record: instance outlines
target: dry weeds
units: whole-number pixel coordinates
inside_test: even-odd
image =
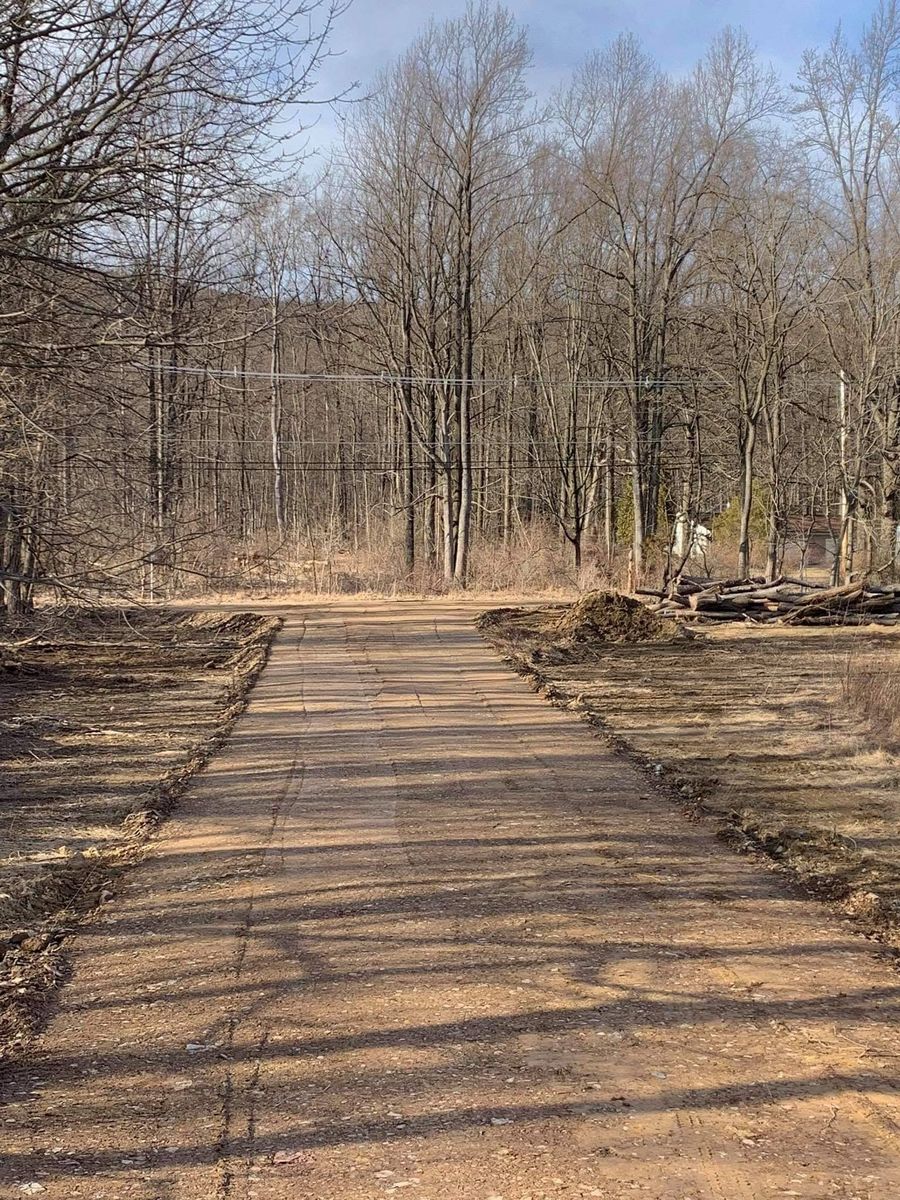
[[[900,657],[892,650],[867,655],[859,653],[859,647],[854,647],[846,653],[840,679],[843,698],[847,704],[866,717],[879,741],[887,748],[900,748]]]
[[[24,1037],[33,1029],[48,990],[66,970],[59,951],[66,933],[99,902],[111,896],[119,871],[134,859],[143,840],[172,807],[187,781],[204,765],[243,706],[250,687],[261,668],[278,621],[249,614],[119,611],[107,609],[60,614],[42,612],[30,626],[7,631],[0,677],[0,1046]]]

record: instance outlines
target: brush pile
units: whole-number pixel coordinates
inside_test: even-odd
[[[762,577],[714,580],[682,575],[665,590],[639,589],[638,594],[651,611],[660,616],[696,621],[742,621],[750,623],[773,622],[788,625],[900,625],[900,585],[881,585],[859,582],[833,587],[785,577],[768,580]]]

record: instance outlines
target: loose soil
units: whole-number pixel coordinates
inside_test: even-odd
[[[479,626],[492,643],[554,703],[574,710],[613,736],[655,779],[672,785],[685,801],[724,821],[723,834],[734,830],[792,870],[823,895],[839,901],[869,929],[900,946],[900,750],[862,712],[842,700],[842,677],[850,660],[856,673],[892,671],[900,674],[900,631],[835,627],[806,629],[771,626],[711,626],[689,637],[662,637],[637,616],[629,632],[612,639],[601,629],[574,642],[568,632],[573,623],[584,628],[578,604],[495,610],[483,615]],[[676,622],[653,618],[673,630]]]
[[[266,667],[227,743],[196,778],[112,902],[74,939],[72,978],[58,993],[58,1010],[28,1054],[0,1074],[1,1200],[370,1200],[406,1195],[432,1200],[891,1200],[900,1195],[898,977],[884,950],[763,863],[722,846],[707,822],[689,818],[600,732],[544,701],[500,661],[473,626],[474,608],[461,601],[316,604],[289,612]],[[669,655],[676,648],[655,644],[635,650]]]
[[[686,635],[686,630],[674,622],[659,618],[637,600],[625,595],[599,591],[590,591],[566,608],[554,623],[553,633],[555,644],[576,647],[583,652],[585,648],[597,644],[637,644],[679,641]]]
[[[243,704],[246,692],[261,668],[278,621],[249,614],[178,613],[155,610],[78,610],[61,614],[46,611],[14,628],[4,627],[0,644],[0,1056],[23,1043],[39,1021],[49,990],[66,972],[61,943],[80,918],[113,892],[120,868],[133,861],[145,836],[168,811],[189,777],[202,766]]]

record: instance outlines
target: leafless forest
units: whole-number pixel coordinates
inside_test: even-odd
[[[839,582],[857,571],[894,577],[900,556],[900,10],[883,3],[857,46],[840,37],[805,54],[797,79],[778,79],[739,32],[723,31],[690,75],[670,78],[628,36],[599,42],[550,100],[531,94],[529,36],[501,6],[472,6],[461,20],[429,27],[378,79],[339,104],[342,136],[326,169],[312,172],[296,152],[320,62],[353,14],[334,0],[11,0],[0,18],[0,576],[5,610],[19,612],[44,588],[64,597],[107,592],[153,597],[256,580],[326,589],[561,583],[606,576],[638,582],[676,574],[693,555],[745,576],[753,568],[771,575],[819,528],[835,547],[824,565]]]

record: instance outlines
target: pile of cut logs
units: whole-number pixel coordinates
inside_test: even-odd
[[[900,585],[879,585],[861,582],[832,587],[783,576],[769,581],[762,577],[714,580],[681,575],[664,590],[638,589],[638,594],[651,610],[662,616],[699,621],[777,622],[788,625],[835,625],[900,624]]]

